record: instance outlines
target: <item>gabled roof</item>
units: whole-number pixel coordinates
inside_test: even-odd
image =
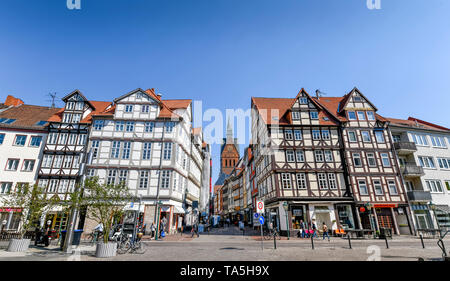
[[[339,105],[338,113],[341,113],[347,104],[349,100],[349,99],[354,92],[356,92],[360,95],[373,107],[374,111],[375,111],[379,110],[371,103],[369,99],[368,99],[361,93],[357,87],[354,87],[350,92],[343,97],[343,99]]]
[[[22,104],[18,106],[13,106],[1,112],[0,113],[0,118],[15,119],[17,120],[10,124],[0,123],[0,127],[5,128],[10,128],[33,129],[40,130],[44,129],[46,124],[38,125],[36,124],[41,121],[46,121],[57,112],[61,109],[57,108],[54,108],[32,105]]]
[[[92,121],[92,116],[101,114],[105,112],[112,104],[111,102],[97,101],[89,101],[93,109],[87,116],[80,121],[80,123],[91,123]],[[62,116],[65,109],[66,108],[62,108],[47,120],[50,122],[61,122],[62,120]]]
[[[84,96],[80,90],[77,89],[73,91],[61,99],[65,102],[73,95],[75,94],[79,94],[85,101],[86,102],[95,110],[96,109],[94,105]]]

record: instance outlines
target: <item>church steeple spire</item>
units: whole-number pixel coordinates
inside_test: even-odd
[[[230,120],[230,118],[228,118],[227,127],[226,139],[226,143],[233,143],[233,133],[232,126]]]

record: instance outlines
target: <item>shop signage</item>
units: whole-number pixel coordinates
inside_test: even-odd
[[[293,212],[293,216],[302,216],[303,214],[303,210],[301,209],[293,209],[292,212]]]
[[[396,204],[374,204],[374,208],[397,208],[398,205]]]

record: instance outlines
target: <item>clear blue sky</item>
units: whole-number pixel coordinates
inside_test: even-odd
[[[381,0],[382,10],[368,10],[365,0],[178,0],[82,0],[82,9],[78,11],[66,9],[66,0],[2,0],[0,4],[0,100],[4,100],[7,94],[14,94],[30,104],[49,105],[45,96],[48,92],[57,92],[60,98],[77,87],[92,100],[110,100],[136,88],[155,88],[166,98],[189,98],[203,101],[203,108],[249,108],[251,96],[294,97],[302,86],[312,93],[318,88],[331,96],[341,96],[356,86],[379,108],[379,113],[386,116],[402,118],[412,116],[449,127],[450,81],[450,0]],[[218,171],[218,146],[214,146],[214,182]]]

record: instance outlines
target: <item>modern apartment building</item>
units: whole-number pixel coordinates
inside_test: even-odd
[[[24,211],[16,206],[11,206],[5,205],[5,200],[10,192],[15,192],[20,185],[27,184],[32,185],[36,183],[38,169],[42,156],[48,132],[45,126],[49,118],[60,109],[24,104],[22,100],[8,96],[4,104],[0,104],[0,211],[0,223],[6,222],[4,230],[18,230],[20,222],[17,213]]]
[[[267,214],[266,220],[271,222],[285,234],[289,231],[295,233],[300,227],[300,221],[310,222],[314,219],[318,226],[324,222],[332,229],[339,227],[355,228],[354,204],[350,187],[345,176],[345,167],[340,120],[314,99],[302,88],[295,98],[261,98],[253,97],[251,102],[252,112],[252,120],[253,160],[255,167],[255,183],[258,190],[258,199],[264,201]]]
[[[87,176],[97,176],[109,184],[125,182],[129,188],[130,192],[140,199],[141,213],[144,222],[149,226],[158,218],[167,218],[166,232],[171,234],[183,225],[191,225],[198,214],[198,205],[201,195],[202,185],[206,182],[201,176],[210,163],[209,159],[204,157],[207,147],[203,140],[201,129],[192,127],[192,100],[165,100],[152,89],[147,90],[137,89],[113,100],[115,104],[107,111],[92,115],[93,123],[89,143],[89,149],[92,153],[92,159],[87,166]],[[136,208],[139,202],[134,202]]]
[[[398,155],[398,158],[413,216],[416,230],[434,229],[446,227],[450,228],[450,129],[414,118],[410,117],[407,120],[387,118],[390,122],[390,126],[395,149]]]

